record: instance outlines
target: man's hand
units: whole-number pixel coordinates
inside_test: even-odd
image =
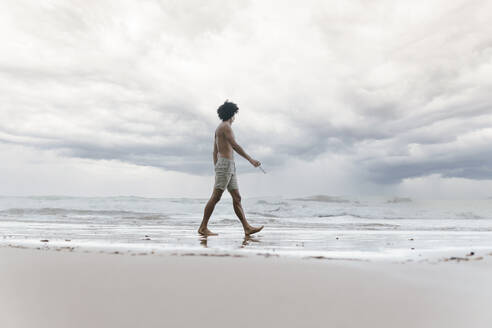
[[[250,163],[255,167],[257,167],[261,165],[262,164],[258,161],[253,159],[250,159]]]

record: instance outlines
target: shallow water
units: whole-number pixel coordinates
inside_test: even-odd
[[[270,256],[321,256],[329,258],[368,259],[395,259],[402,260],[418,258],[427,254],[452,251],[464,253],[481,250],[492,250],[492,199],[459,201],[415,200],[400,198],[349,198],[318,196],[293,199],[277,197],[243,199],[243,206],[249,221],[254,225],[265,225],[264,231],[249,238],[244,238],[241,226],[233,211],[231,199],[224,197],[217,205],[209,225],[211,231],[218,232],[219,236],[204,238],[197,235],[196,231],[201,221],[203,210],[207,199],[172,198],[112,197],[0,197],[0,243],[14,245],[51,245],[126,251],[131,250],[180,253],[235,254],[239,255],[260,254]],[[50,240],[46,244],[39,240]]]

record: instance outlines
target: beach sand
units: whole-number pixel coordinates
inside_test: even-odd
[[[492,326],[492,256],[486,256],[480,261],[399,264],[395,263],[293,259],[250,257],[170,256],[91,253],[0,247],[0,328],[47,327],[263,327],[450,327],[488,328]]]

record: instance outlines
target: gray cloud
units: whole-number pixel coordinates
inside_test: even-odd
[[[396,183],[404,179],[432,174],[473,179],[491,179],[492,103],[489,96],[492,90],[492,42],[489,24],[492,10],[488,2],[431,1],[426,4],[388,1],[347,3],[337,6],[325,1],[306,1],[296,7],[283,1],[226,2],[222,1],[150,1],[139,3],[102,0],[96,4],[56,1],[49,4],[35,4],[25,1],[8,1],[0,6],[0,39],[6,50],[0,56],[0,141],[59,151],[62,156],[96,159],[110,159],[201,175],[209,174],[214,130],[217,123],[216,107],[227,98],[239,103],[240,113],[234,126],[238,140],[251,154],[273,169],[282,167],[291,158],[311,161],[325,154],[337,154],[353,164],[361,178],[383,184]]]

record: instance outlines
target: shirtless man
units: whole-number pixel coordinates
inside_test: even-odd
[[[210,216],[211,216],[216,204],[221,198],[223,192],[227,188],[232,197],[234,210],[237,216],[241,222],[246,236],[256,233],[263,229],[263,226],[259,227],[253,227],[246,220],[242,206],[237,181],[235,165],[233,153],[234,150],[239,154],[250,162],[253,166],[257,167],[262,163],[251,158],[235,140],[231,126],[235,119],[235,115],[238,110],[237,105],[227,101],[217,109],[219,117],[222,121],[217,128],[215,132],[213,158],[215,169],[215,183],[213,193],[204,210],[204,214],[202,222],[198,230],[198,234],[205,235],[219,235],[210,231],[207,227]]]

